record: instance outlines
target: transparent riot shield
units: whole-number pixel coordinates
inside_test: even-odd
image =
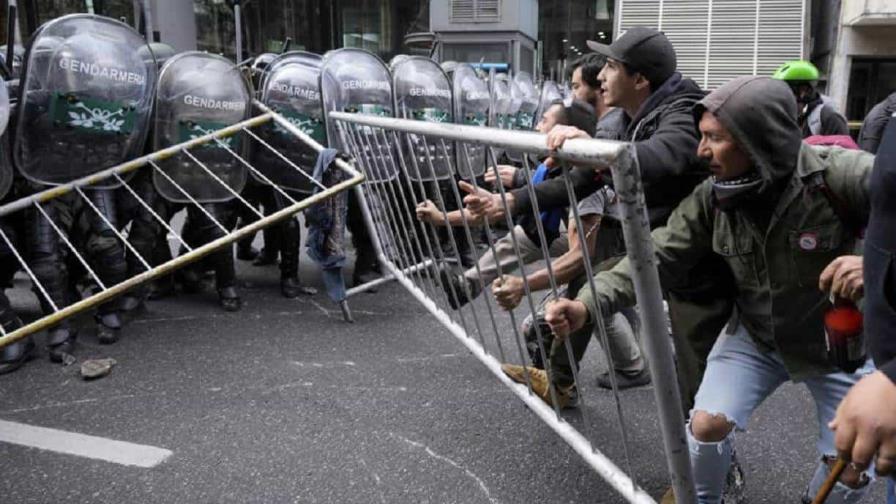
[[[490,99],[488,84],[480,78],[474,69],[469,64],[457,64],[453,70],[453,86],[455,113],[455,123],[472,126],[486,126],[489,117]],[[456,146],[457,154],[456,166],[458,175],[467,180],[480,176],[484,173],[486,166],[486,147],[481,144],[470,144],[458,142]]]
[[[370,136],[374,132],[364,129],[360,130],[358,138],[350,139],[341,137],[333,121],[329,119],[329,112],[339,112],[356,113],[387,117],[394,117],[394,105],[392,95],[392,80],[388,69],[379,57],[365,50],[350,48],[345,48],[328,52],[323,57],[320,80],[320,86],[327,136],[331,147],[346,151],[351,140],[364,147],[364,154],[376,162],[377,169],[367,175],[374,181],[385,181],[394,179],[398,173],[394,152],[387,143],[374,141]]]
[[[501,129],[511,129],[514,117],[512,96],[511,95],[511,82],[506,74],[500,74],[491,69],[489,76],[490,108],[489,126]],[[505,152],[503,148],[494,148],[494,154],[496,158],[501,158]]]
[[[134,29],[118,21],[94,15],[74,14],[45,23],[33,37],[25,58],[24,81],[21,86],[15,142],[13,152],[16,164],[23,175],[31,181],[46,185],[62,184],[118,164],[139,154],[143,147],[149,127],[151,107],[156,81],[156,66],[151,51],[145,51],[146,42]]]
[[[283,54],[269,64],[259,95],[260,101],[285,118],[293,125],[319,143],[326,145],[327,137],[324,122],[319,90],[320,74],[320,57],[314,54],[296,51]],[[271,123],[261,129],[257,143],[265,142],[274,149],[252,149],[252,160],[267,180],[254,176],[263,183],[272,183],[283,188],[304,193],[313,193],[315,186],[311,179],[318,153],[306,144],[295,141],[295,136],[277,123]]]
[[[551,80],[547,80],[542,83],[540,94],[538,109],[537,109],[533,123],[533,127],[540,121],[543,114],[549,108],[551,104],[559,100],[563,100],[564,96],[560,88],[557,83]]]
[[[534,126],[534,122],[535,112],[538,106],[538,92],[529,74],[525,72],[520,72],[515,75],[510,84],[511,96],[511,112],[508,118],[511,123],[509,129],[524,131],[531,131]],[[522,153],[514,150],[508,150],[506,153],[508,159],[515,164],[518,165],[522,163]]]
[[[514,97],[514,101],[519,101],[520,105],[517,111],[514,129],[525,131],[531,131],[535,124],[535,114],[539,105],[539,93],[530,75],[526,72],[519,72],[514,77],[514,82],[516,86],[512,88],[513,93],[519,93]]]
[[[441,123],[452,123],[455,119],[451,84],[447,76],[440,66],[431,59],[419,56],[404,56],[400,59],[393,61],[392,70],[396,117],[402,118]],[[402,159],[405,163],[408,175],[413,180],[445,180],[453,177],[454,173],[453,165],[454,157],[453,145],[413,134],[401,134]]]
[[[195,51],[180,54],[170,59],[160,72],[156,101],[153,145],[156,150],[199,137],[242,121],[250,115],[251,93],[245,77],[232,62],[224,57]],[[242,135],[238,134],[193,150],[186,150],[160,163],[160,169],[153,173],[154,184],[161,195],[172,202],[219,202],[231,200],[245,186],[248,171],[243,164],[235,160],[232,153],[244,153],[248,143]]]
[[[6,134],[9,116],[9,109],[10,105],[7,86],[5,81],[0,80],[0,200],[6,195],[11,185],[13,177],[11,160],[9,159],[8,142],[8,137]]]

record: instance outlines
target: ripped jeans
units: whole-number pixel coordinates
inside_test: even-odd
[[[745,430],[750,417],[760,404],[781,385],[791,379],[778,352],[764,353],[759,349],[741,323],[732,335],[724,331],[715,344],[708,358],[707,369],[696,396],[694,410],[723,415],[740,430]],[[724,487],[733,449],[733,432],[720,442],[701,442],[695,438],[689,424],[687,433],[699,504],[719,504]],[[834,417],[837,407],[851,386],[874,369],[870,360],[854,374],[835,373],[810,377],[802,381],[808,388],[816,405],[819,434],[816,447],[820,456],[835,456],[834,434],[826,425]],[[868,485],[858,489],[852,489],[838,482],[827,503],[859,503],[867,490]],[[806,491],[809,496],[814,496],[828,474],[827,465],[821,460]]]

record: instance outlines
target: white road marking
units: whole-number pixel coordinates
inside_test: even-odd
[[[0,420],[0,441],[55,452],[111,462],[123,465],[150,468],[159,464],[173,454],[171,450],[66,431],[29,425],[15,422]]]

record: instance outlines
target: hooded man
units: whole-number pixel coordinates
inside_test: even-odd
[[[822,317],[828,305],[827,296],[817,288],[820,273],[834,258],[851,252],[857,236],[846,221],[867,222],[873,156],[863,152],[804,145],[791,92],[784,83],[765,77],[741,77],[724,85],[699,102],[693,111],[702,136],[697,152],[713,173],[673,210],[667,225],[652,233],[663,283],[711,257],[721,257],[734,273],[738,319],[718,338],[709,357],[706,372],[697,394],[687,431],[699,503],[719,503],[733,449],[733,429],[745,429],[751,415],[763,400],[787,380],[806,383],[816,403],[820,434],[817,445],[821,460],[806,493],[813,496],[828,475],[828,466],[835,454],[833,433],[828,427],[837,406],[852,385],[873,368],[869,363],[851,375],[834,368],[828,359]],[[625,259],[615,269],[596,275],[597,299],[586,288],[575,301],[560,300],[548,307],[547,321],[560,337],[603,312],[612,312],[635,302],[629,262]],[[847,468],[827,503],[857,503],[865,493],[868,477],[854,468]],[[669,493],[662,502],[673,502]]]

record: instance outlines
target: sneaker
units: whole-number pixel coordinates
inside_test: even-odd
[[[616,382],[619,391],[637,387],[649,385],[652,381],[648,367],[644,367],[641,371],[635,373],[619,372],[615,372]],[[609,372],[605,372],[598,375],[597,380],[598,386],[605,389],[612,390],[612,384],[610,380]]]
[[[502,371],[512,380],[518,383],[526,384],[526,371],[528,371],[529,380],[531,383],[532,391],[548,405],[552,405],[548,378],[546,371],[529,366],[523,366],[511,364],[502,364]],[[555,387],[555,391],[557,396],[558,408],[563,409],[576,408],[578,397],[575,385],[571,385],[567,387]]]
[[[469,280],[465,276],[454,273],[449,265],[442,265],[439,270],[441,284],[452,309],[457,310],[468,303],[479,295],[480,291],[476,282]]]

